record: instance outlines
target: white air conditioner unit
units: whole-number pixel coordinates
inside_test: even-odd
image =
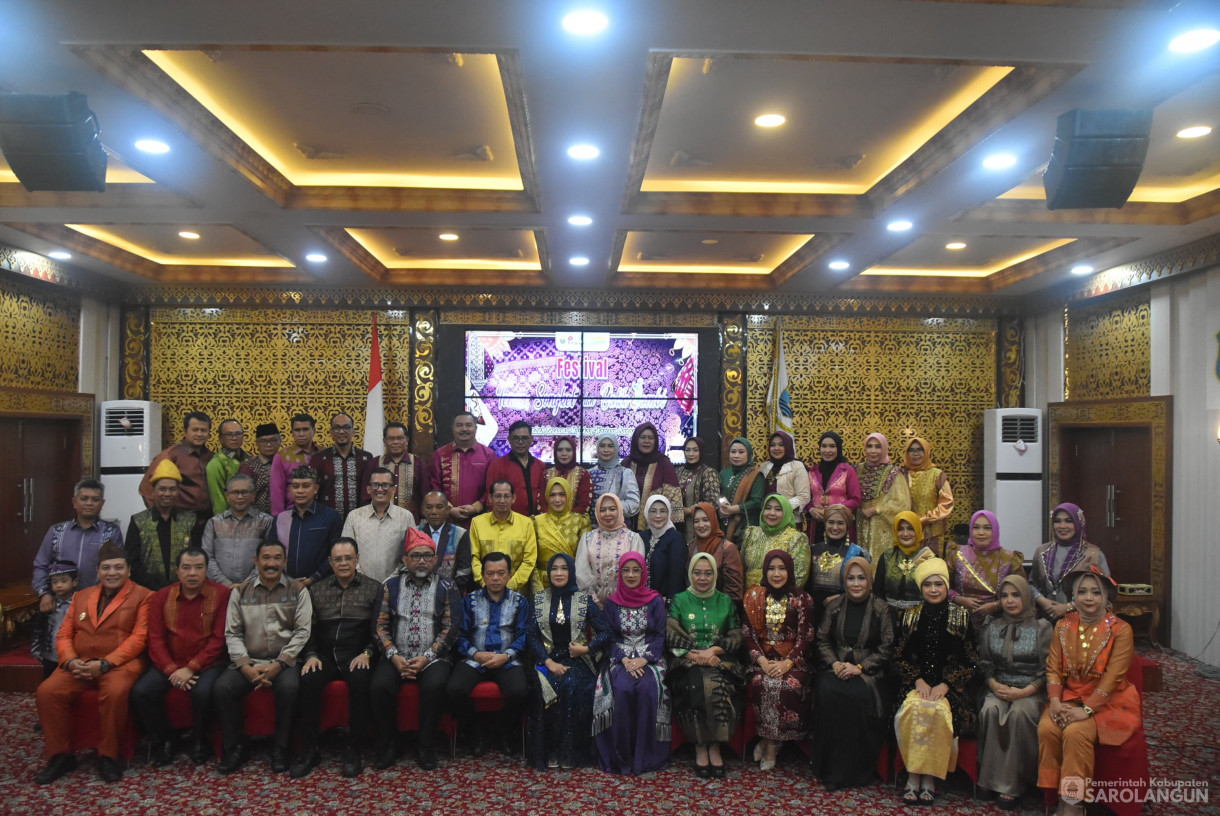
[[[161,429],[161,405],[155,402],[128,400],[105,401],[101,405],[100,477],[105,489],[105,502],[102,517],[117,522],[125,535],[128,522],[132,515],[146,508],[137,489],[148,466],[160,451]]]
[[[984,508],[995,513],[1000,527],[1002,544],[1006,549],[1021,551],[1028,560],[1041,542],[1042,521],[1044,444],[1042,411],[1038,409],[990,409],[984,412]]]

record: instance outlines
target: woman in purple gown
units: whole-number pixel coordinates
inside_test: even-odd
[[[672,734],[670,698],[665,683],[665,641],[667,614],[664,598],[648,587],[646,563],[642,554],[629,551],[620,557],[616,590],[604,601],[603,616],[609,634],[609,665],[599,677],[594,698],[594,740],[601,768],[607,772],[631,775],[663,770],[668,766]]]

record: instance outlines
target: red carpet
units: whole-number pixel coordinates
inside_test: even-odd
[[[93,763],[82,756],[81,767],[51,786],[39,787],[31,779],[42,764],[42,738],[34,729],[35,714],[32,694],[0,694],[0,814],[230,814],[246,808],[261,814],[464,814],[633,814],[799,815],[918,813],[957,814],[1002,814],[994,805],[971,799],[968,789],[940,796],[936,808],[903,808],[893,787],[880,786],[828,794],[808,773],[803,755],[790,750],[774,773],[763,774],[734,760],[726,780],[700,781],[691,774],[689,746],[669,771],[644,778],[617,777],[592,770],[540,773],[499,755],[478,760],[465,756],[444,763],[441,769],[426,775],[405,760],[388,772],[367,771],[356,781],[340,776],[337,752],[329,750],[321,767],[301,782],[269,774],[265,753],[256,752],[251,762],[237,774],[223,779],[214,773],[215,762],[198,770],[181,758],[167,769],[155,770],[137,758],[122,781],[108,786],[97,779]],[[1220,814],[1220,684],[1197,676],[1194,664],[1174,652],[1144,654],[1162,663],[1165,691],[1145,697],[1146,722],[1154,778],[1208,780],[1212,797],[1208,805],[1148,803],[1145,815]],[[1029,800],[1025,813],[1041,813],[1040,803]]]

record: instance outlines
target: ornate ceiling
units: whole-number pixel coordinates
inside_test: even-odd
[[[830,294],[915,292],[997,297],[1045,292],[1066,284],[1075,265],[1105,273],[1220,232],[1220,46],[1187,55],[1169,51],[1168,41],[1189,28],[1220,25],[1215,2],[806,0],[577,3],[528,0],[259,4],[218,0],[204,4],[124,2],[121,15],[104,3],[24,1],[0,4],[0,91],[86,93],[111,156],[106,193],[27,193],[0,160],[0,240],[31,252],[67,251],[82,274],[134,284],[259,284],[414,287],[578,287]],[[1041,181],[1059,114],[1075,108],[1150,107],[1155,109],[1150,151],[1139,185],[1123,210],[1046,210]],[[609,25],[596,35],[571,35],[560,23],[566,13],[587,6],[604,11]],[[574,143],[596,146],[598,157],[579,161],[566,152]],[[168,153],[144,154],[134,142],[151,138],[167,143]],[[1198,139],[1179,138],[1179,130],[1202,124],[1218,130]],[[1010,154],[1012,166],[987,170],[985,158]],[[777,127],[754,123],[762,115],[784,117]],[[906,232],[886,229],[898,219],[912,223]]]

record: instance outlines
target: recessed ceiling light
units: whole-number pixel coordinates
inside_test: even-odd
[[[66,251],[58,250],[47,253],[49,257],[56,260],[67,260],[71,259],[72,255]]]
[[[568,218],[568,223],[571,225],[581,227],[592,225],[592,218],[585,215],[573,215]]]
[[[459,235],[454,233],[443,233],[438,235],[438,239],[445,241],[455,241],[459,240]]]
[[[190,240],[196,240],[200,238],[200,234],[196,232],[192,231],[187,231],[185,230],[178,233],[179,237]]]
[[[305,256],[306,260],[312,263],[321,263],[327,261],[327,255],[320,253],[310,253]]]
[[[584,266],[589,264],[589,258],[582,256],[574,256],[569,259],[569,263],[574,266]]]
[[[593,35],[602,32],[608,25],[608,18],[600,12],[593,10],[581,10],[570,13],[562,18],[562,27],[570,33],[583,36]]]
[[[786,121],[786,117],[781,114],[766,114],[758,116],[754,121],[757,126],[765,128],[771,128],[783,125]]]
[[[719,239],[711,238],[703,239],[702,238],[701,243],[705,245],[716,245],[719,243]]]
[[[1013,167],[1017,162],[1016,157],[1011,154],[994,154],[985,158],[983,162],[983,166],[988,169],[995,170],[1007,169]]]
[[[1209,135],[1212,131],[1212,127],[1204,125],[1198,125],[1185,128],[1177,132],[1177,137],[1185,139],[1191,139],[1198,138]]]
[[[960,250],[966,248],[967,244],[965,242],[957,241],[946,243],[945,248],[949,250]]]
[[[1190,53],[1208,48],[1220,41],[1220,30],[1212,29],[1198,29],[1180,35],[1172,40],[1169,45],[1169,50],[1180,53]]]
[[[579,160],[591,160],[596,158],[600,155],[600,151],[596,146],[589,144],[576,144],[568,148],[567,153],[571,158]]]
[[[1072,275],[1087,275],[1094,272],[1094,267],[1087,264],[1078,264],[1080,265],[1073,266],[1070,271]]]
[[[888,231],[900,232],[910,230],[913,226],[912,222],[908,220],[898,220],[890,222],[887,226]]]
[[[840,271],[846,270],[850,268],[850,263],[844,260],[837,260],[829,262],[828,266],[831,270]]]
[[[142,139],[135,142],[135,147],[139,150],[143,152],[155,154],[163,154],[170,151],[169,145],[161,141],[152,139]]]

